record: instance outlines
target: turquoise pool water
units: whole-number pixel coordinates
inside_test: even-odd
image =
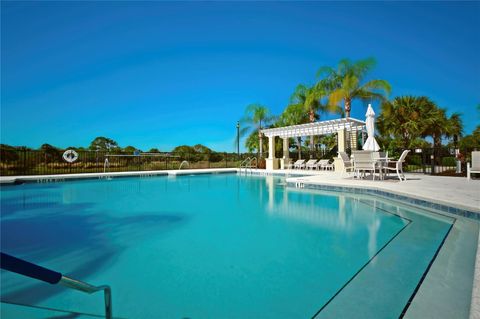
[[[352,317],[399,318],[453,223],[452,219],[367,196],[289,188],[281,178],[241,176],[233,174],[138,178],[116,178],[109,180],[89,180],[1,187],[1,241],[2,251],[31,261],[94,284],[108,284],[112,286],[114,316],[126,318],[269,318]],[[4,303],[23,304],[102,314],[103,304],[102,295],[87,295],[59,287],[32,281],[21,276],[1,271],[1,298]],[[2,307],[2,318],[16,318],[16,307]]]

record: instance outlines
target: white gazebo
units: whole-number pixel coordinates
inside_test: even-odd
[[[347,143],[348,141],[350,144],[352,149],[356,149],[356,142],[357,132],[362,131],[365,126],[365,122],[354,118],[341,118],[339,119],[329,120],[297,125],[265,129],[261,131],[263,134],[269,138],[269,148],[268,157],[266,160],[266,170],[274,170],[280,168],[285,169],[285,164],[289,159],[289,138],[293,137],[314,136],[336,133],[338,134],[338,151],[340,152],[345,151]],[[283,157],[280,161],[280,166],[279,163],[279,159],[275,158],[275,137],[279,137],[283,139]],[[350,137],[347,142],[347,131]]]

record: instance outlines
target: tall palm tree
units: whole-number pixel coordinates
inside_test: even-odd
[[[367,58],[353,62],[347,59],[341,60],[337,68],[325,67],[320,68],[316,75],[325,80],[331,90],[329,97],[329,105],[336,105],[343,100],[344,104],[345,117],[350,117],[352,100],[359,99],[368,101],[375,100],[384,100],[391,90],[390,84],[386,80],[377,79],[371,80],[364,83],[366,75],[373,69],[376,63],[375,59],[371,58]]]
[[[449,117],[447,117],[446,110],[437,106],[434,102],[429,101],[430,103],[424,105],[424,110],[422,115],[426,124],[425,130],[422,135],[425,137],[427,136],[431,136],[433,140],[433,144],[435,148],[441,147],[442,142],[442,138],[449,138],[455,135],[461,135],[463,130],[463,126],[461,118],[459,113],[454,113]]]
[[[258,130],[259,145],[258,148],[259,157],[262,158],[263,156],[263,145],[261,129],[270,124],[274,119],[267,107],[260,104],[251,104],[246,107],[245,115],[240,122],[243,123],[242,128],[240,131],[240,136],[244,136],[246,134],[250,131]]]
[[[461,118],[461,114],[459,113],[453,113],[447,121],[447,125],[446,129],[445,136],[450,138],[455,136],[459,137],[463,135],[463,122]]]
[[[295,90],[290,99],[290,105],[297,105],[301,107],[308,115],[308,121],[312,123],[320,119],[321,115],[322,114],[330,112],[337,112],[338,113],[342,111],[338,107],[330,105],[327,103],[322,103],[322,99],[328,96],[328,92],[325,81],[320,81],[312,87],[309,87],[303,84],[298,85]],[[310,136],[310,148],[313,152],[314,145],[313,140],[313,136]],[[294,123],[297,124],[302,124],[300,123]]]
[[[279,118],[277,122],[277,126],[286,126],[302,124],[309,122],[309,115],[305,112],[304,105],[299,103],[300,104],[290,104],[284,111]],[[296,141],[297,145],[298,155],[299,153],[299,159],[301,159],[301,137],[297,137]]]

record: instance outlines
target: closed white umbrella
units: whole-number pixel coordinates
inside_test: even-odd
[[[380,148],[374,136],[375,127],[374,126],[375,118],[375,114],[372,107],[371,108],[371,104],[369,104],[368,107],[366,114],[366,122],[365,120],[368,138],[363,146],[363,150],[365,150],[378,151]]]

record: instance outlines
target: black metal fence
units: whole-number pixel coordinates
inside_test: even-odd
[[[471,152],[477,150],[473,148],[466,148],[458,149],[445,147],[439,148],[421,148],[411,149],[406,159],[403,167],[404,171],[418,173],[437,175],[458,176],[466,176],[466,163],[471,161]],[[294,161],[300,158],[305,159],[332,159],[337,156],[337,148],[329,150],[302,150],[299,155],[297,150],[289,153],[289,158]],[[395,149],[388,152],[388,157],[397,160],[405,149]],[[283,156],[280,152],[276,152],[277,159]],[[346,153],[351,154],[351,150],[349,148]]]
[[[455,149],[455,148],[442,147],[440,148],[421,148],[411,149],[406,159],[404,166],[404,171],[419,173],[436,175],[459,176],[466,176],[466,168],[467,162],[471,162],[471,153],[476,150],[472,148]],[[389,157],[394,157],[398,158],[403,150],[398,149],[389,153]]]
[[[180,168],[185,169],[226,168],[239,167],[240,162],[249,155],[242,153],[240,157],[235,153],[220,153],[216,152],[208,153],[144,153],[136,154],[117,152],[116,153],[99,151],[77,150],[78,158],[70,163],[63,158],[64,150],[33,150],[22,148],[0,148],[0,176],[17,175],[36,175],[82,173],[133,171],[168,170]]]
[[[212,168],[230,168],[239,167],[241,162],[248,157],[253,157],[258,155],[245,153],[239,155],[235,153],[175,153],[171,152],[134,154],[122,152],[110,152],[83,150],[77,150],[78,158],[73,162],[68,162],[63,158],[64,150],[32,150],[24,148],[0,147],[0,176],[17,175],[37,175],[56,174],[134,171],[167,170],[183,168],[199,169]],[[444,147],[440,148],[430,148],[412,149],[407,157],[404,166],[405,171],[428,174],[466,176],[466,163],[471,161],[471,152],[476,149],[460,149],[460,155],[452,148]],[[302,150],[301,158],[332,159],[338,155],[336,149],[330,150],[320,150],[312,152],[308,150]],[[389,150],[389,157],[397,159],[404,149]],[[292,160],[298,160],[299,154],[295,151],[288,154]],[[258,162],[259,168],[265,168],[265,160],[261,158]],[[277,159],[283,156],[281,151],[276,153]],[[267,152],[263,156],[268,157]]]

